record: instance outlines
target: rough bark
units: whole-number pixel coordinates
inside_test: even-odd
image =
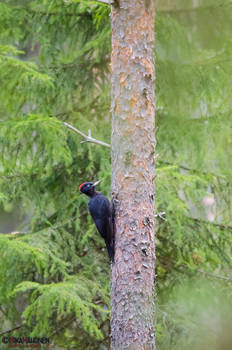
[[[111,350],[118,350],[136,349],[142,350],[155,349],[154,320],[154,260],[155,256],[154,247],[154,153],[155,149],[154,120],[155,109],[154,98],[154,2],[150,0],[119,0],[116,5],[112,6],[112,56],[111,60],[112,72],[112,188],[112,197],[115,207],[116,249],[115,261],[111,273]]]

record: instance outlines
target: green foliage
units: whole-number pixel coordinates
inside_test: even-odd
[[[68,316],[75,315],[84,331],[88,332],[91,337],[96,337],[96,339],[102,339],[103,335],[99,329],[100,323],[96,318],[96,314],[99,314],[99,318],[106,319],[107,311],[93,302],[96,301],[96,296],[100,297],[102,294],[101,290],[97,284],[80,277],[76,277],[59,283],[47,284],[41,284],[33,282],[23,282],[18,285],[17,286],[13,293],[14,294],[25,292],[33,290],[30,300],[30,304],[23,313],[22,317],[26,320],[28,325],[36,324],[32,334],[34,336],[43,335],[55,328],[53,324],[57,324]]]
[[[32,115],[30,114],[17,119],[11,118],[3,122],[1,126],[0,133],[1,144],[3,145],[1,162],[5,170],[5,174],[11,174],[15,171],[19,173],[30,174],[34,172],[45,172],[49,170],[51,171],[52,166],[58,165],[69,166],[72,162],[72,155],[67,145],[67,135],[61,122],[55,118],[44,117],[41,115]],[[5,135],[8,135],[9,142],[5,143]]]
[[[231,298],[226,291],[231,285],[232,280],[223,283],[216,281],[211,282],[207,281],[200,276],[190,282],[183,279],[179,286],[174,288],[169,298],[168,303],[159,306],[159,311],[158,315],[159,321],[158,331],[160,335],[159,340],[159,349],[167,349],[171,347],[176,350],[182,349],[197,350],[209,349],[218,350],[222,349],[229,350],[231,346],[231,322],[232,324],[231,314],[228,310],[231,304]],[[174,336],[178,333],[178,337]]]
[[[111,171],[109,149],[87,143],[80,144],[83,138],[64,126],[63,121],[68,122],[86,134],[90,128],[94,137],[110,144],[110,88],[109,84],[110,36],[110,7],[92,0],[23,0],[19,1],[9,0],[0,3],[0,204],[5,211],[21,209],[17,232],[0,235],[0,319],[3,330],[23,322],[25,327],[16,331],[14,335],[50,335],[52,343],[67,349],[98,349],[109,344],[109,264],[104,245],[87,212],[87,200],[78,194],[78,185],[87,180],[105,179],[98,190],[109,196]],[[156,17],[156,85],[157,107],[156,115],[157,135],[156,212],[166,211],[166,221],[157,218],[157,237],[158,310],[157,325],[158,345],[160,349],[174,348],[178,349],[186,348],[186,337],[197,334],[192,328],[189,307],[181,304],[189,290],[175,300],[175,291],[185,282],[202,274],[211,281],[213,288],[222,289],[225,296],[231,300],[231,249],[232,245],[231,224],[231,102],[231,30],[232,10],[230,1],[199,1],[199,8],[192,11],[193,1],[172,3],[163,0]],[[189,349],[196,347],[189,337]],[[211,200],[211,207],[204,204],[207,199]],[[191,306],[197,303],[194,295]]]

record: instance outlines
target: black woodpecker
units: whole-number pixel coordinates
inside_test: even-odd
[[[89,211],[93,219],[98,231],[102,237],[105,241],[106,246],[109,256],[111,262],[114,263],[114,237],[112,208],[111,204],[107,198],[99,192],[95,192],[95,186],[101,182],[101,180],[94,183],[88,182],[83,183],[79,186],[79,190],[90,198],[88,205]]]

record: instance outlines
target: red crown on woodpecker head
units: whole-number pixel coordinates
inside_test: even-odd
[[[81,190],[82,186],[87,182],[82,183],[79,187],[79,190]]]

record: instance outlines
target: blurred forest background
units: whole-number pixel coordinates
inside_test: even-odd
[[[0,6],[0,253],[0,332],[19,326],[11,335],[18,336],[49,336],[52,349],[109,349],[109,264],[104,245],[87,211],[87,198],[79,195],[78,186],[85,181],[103,180],[99,190],[109,197],[111,180],[110,149],[89,143],[80,144],[82,138],[64,126],[64,120],[87,134],[90,128],[94,138],[110,143],[111,126],[110,109],[110,60],[111,44],[110,7],[95,1],[79,0],[1,0]],[[232,136],[232,0],[159,0],[157,4],[156,27],[156,118],[157,156],[156,183],[156,213],[166,211],[166,221],[158,217],[156,221],[156,263],[157,283],[156,310],[157,350],[231,350],[232,338]]]

